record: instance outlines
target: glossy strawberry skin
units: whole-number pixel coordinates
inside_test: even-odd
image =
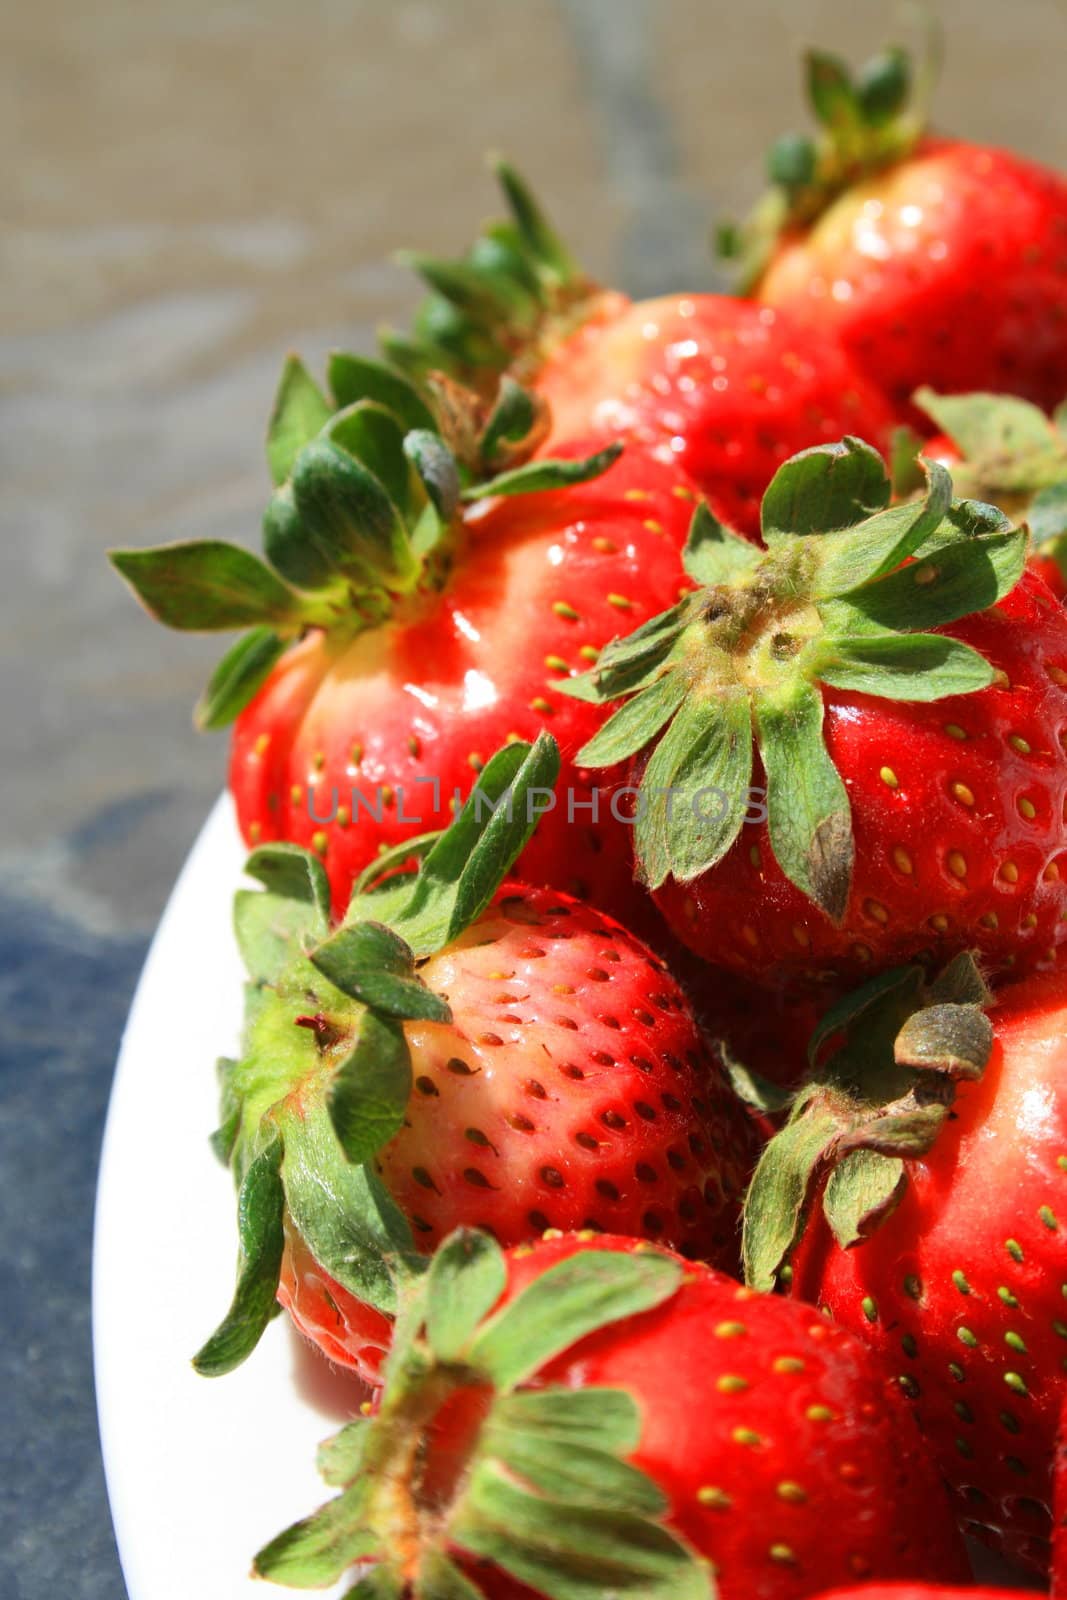
[[[460,939],[420,967],[421,978],[453,1009],[453,1024],[405,1023],[413,1064],[414,1089],[405,1126],[382,1152],[377,1167],[390,1193],[409,1218],[418,1247],[428,1252],[457,1226],[483,1226],[507,1247],[552,1228],[620,1232],[657,1240],[732,1269],[737,1264],[739,1203],[755,1157],[756,1133],[698,1030],[681,990],[661,962],[619,925],[592,908],[557,892],[510,886]],[[290,1237],[281,1296],[300,1326],[332,1360],[352,1365],[374,1383],[389,1322],[337,1285]]]
[[[1062,609],[1039,579],[1028,573],[1000,605],[941,630],[977,648],[1006,679],[976,693],[925,704],[894,702],[824,689],[828,751],[849,789],[856,852],[852,891],[844,921],[837,927],[785,878],[772,854],[765,821],[746,822],[736,843],[717,866],[687,885],[669,880],[654,896],[674,932],[705,959],[766,984],[779,982],[798,987],[862,977],[929,951],[942,960],[963,949],[977,947],[992,974],[1022,974],[1054,964],[1067,932],[1067,767],[1062,740],[1067,734],[1067,630]]]
[[[874,1584],[856,1588],[838,1589],[819,1597],[819,1600],[1025,1600],[1026,1591],[995,1589],[970,1585],[964,1588],[947,1588],[941,1585],[919,1584],[888,1585]]]
[[[632,1458],[669,1496],[671,1524],[715,1566],[719,1600],[798,1600],[862,1575],[964,1580],[968,1566],[946,1515],[944,1495],[896,1396],[856,1341],[806,1307],[751,1293],[711,1267],[692,1266],[679,1292],[659,1309],[622,1321],[586,1338],[541,1370],[532,1383],[621,1389],[635,1397],[643,1417],[641,1439]],[[550,1266],[583,1247],[580,1240],[564,1236],[508,1252],[508,1299]],[[524,1592],[491,1568],[478,1567],[477,1583],[489,1600],[508,1600]],[[595,1249],[639,1250],[633,1240],[599,1238]],[[448,1438],[438,1430],[433,1448],[448,1447]]]
[[[839,337],[858,365],[902,408],[921,383],[945,392],[986,391],[1019,394],[1051,409],[1067,388],[1067,183],[1061,176],[1010,153],[960,141],[927,139],[905,160],[846,192],[806,231],[785,239],[754,291],[761,302],[807,317],[814,329]]]
[[[679,560],[696,499],[681,470],[630,451],[603,477],[584,485],[507,500],[468,516],[468,541],[443,592],[416,601],[411,616],[344,642],[315,631],[287,653],[235,725],[229,777],[242,833],[249,845],[287,839],[320,852],[331,882],[335,912],[343,912],[355,877],[384,847],[449,824],[454,790],[469,794],[481,765],[505,742],[550,731],[561,745],[564,759],[556,809],[541,825],[521,865],[521,876],[581,894],[633,924],[650,926],[647,897],[633,888],[628,827],[612,815],[611,798],[622,774],[598,776],[602,791],[593,814],[593,779],[574,767],[573,756],[604,719],[604,711],[558,694],[553,685],[589,665],[593,652],[674,603],[685,578]]]
[[[803,448],[856,434],[879,446],[886,444],[896,416],[873,384],[860,374],[832,337],[813,338],[792,315],[720,295],[673,296],[636,303],[613,294],[602,297],[592,318],[551,352],[534,381],[550,405],[554,431],[543,452],[556,454],[556,441],[587,432],[630,440],[684,467],[723,521],[754,538],[759,532],[759,509],[763,492],[780,463]]]
[[[820,1213],[815,1215],[793,1263],[793,1293],[828,1308],[837,1323],[862,1337],[881,1355],[914,1405],[928,1443],[956,1494],[958,1513],[967,1529],[1000,1546],[1006,1554],[1043,1571],[1048,1566],[1054,1444],[1065,1390],[1067,1242],[1067,982],[1058,973],[1004,988],[990,1013],[996,1042],[981,1082],[960,1084],[954,1113],[928,1156],[907,1162],[909,1183],[899,1208],[859,1246],[843,1252],[834,1244]]]

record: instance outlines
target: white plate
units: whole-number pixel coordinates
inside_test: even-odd
[[[237,1048],[244,973],[230,929],[229,909],[244,855],[227,798],[214,807],[185,865],[149,951],[125,1031],[109,1108],[96,1206],[93,1287],[93,1328],[98,1411],[111,1507],[130,1600],[270,1600],[271,1588],[248,1578],[250,1559],[263,1542],[330,1494],[314,1472],[314,1446],[352,1413],[360,1397],[350,1382],[310,1355],[283,1320],[273,1323],[244,1367],[210,1381],[195,1374],[189,1360],[230,1303],[236,1254],[235,1202],[231,1179],[210,1150],[206,1138],[217,1122],[216,1058]]]
[[[244,971],[231,933],[230,906],[244,856],[228,799],[215,805],[185,865],[151,946],[128,1019],[109,1107],[97,1199],[94,1248],[93,1325],[98,1412],[111,1507],[130,1600],[269,1600],[272,1589],[248,1577],[250,1558],[265,1541],[328,1496],[314,1469],[315,1445],[352,1414],[363,1396],[351,1381],[312,1354],[282,1319],[272,1323],[252,1357],[234,1373],[212,1381],[195,1375],[189,1359],[221,1317],[232,1293],[236,1246],[235,1200],[231,1181],[206,1142],[217,1121],[216,1058],[237,1049]],[[976,1551],[976,1571],[987,1581],[1019,1581],[986,1552]]]

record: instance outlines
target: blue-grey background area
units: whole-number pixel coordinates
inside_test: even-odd
[[[260,443],[275,373],[293,345],[316,361],[336,343],[369,351],[377,325],[407,317],[413,288],[388,254],[404,243],[458,251],[495,202],[481,156],[503,149],[533,178],[588,268],[639,293],[714,285],[706,244],[710,216],[741,211],[760,183],[761,153],[772,136],[802,118],[795,61],[800,44],[817,39],[859,57],[893,31],[892,8],[860,0],[446,0],[74,0],[0,3],[0,483],[0,1036],[2,1040],[0,1294],[4,1426],[0,1430],[0,1594],[7,1600],[122,1600],[97,1444],[89,1348],[90,1231],[99,1146],[113,1060],[139,966],[172,880],[224,775],[225,741],[194,736],[188,713],[216,652],[212,642],[166,635],[141,616],[103,561],[106,546],[196,535],[253,540],[267,487]],[[1067,166],[1067,106],[1054,74],[1067,46],[1067,17],[1054,0],[945,0],[950,52],[938,104],[942,124]]]

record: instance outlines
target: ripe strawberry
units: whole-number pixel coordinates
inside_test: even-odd
[[[1067,1056],[1067,981],[1062,974],[1043,975],[1002,989],[991,1004],[970,957],[963,956],[930,985],[916,967],[874,979],[821,1027],[844,1034],[844,1042],[798,1094],[790,1120],[762,1157],[746,1206],[745,1250],[750,1282],[768,1288],[783,1258],[791,1259],[793,1293],[827,1308],[837,1323],[864,1338],[886,1361],[915,1410],[931,1450],[954,1491],[963,1527],[1041,1571],[1048,1570],[1054,1443],[1065,1393],[1067,1250],[1067,1099],[1062,1092]]]
[[[316,858],[288,847],[263,847],[247,865],[268,890],[240,897],[236,923],[254,985],[244,1057],[226,1072],[227,1147],[243,1184],[273,1146],[272,1271],[263,1279],[266,1311],[277,1286],[299,1324],[333,1357],[374,1378],[396,1292],[380,1257],[398,1256],[400,1278],[422,1269],[420,1257],[456,1226],[477,1224],[511,1245],[553,1226],[618,1231],[662,1240],[689,1255],[736,1263],[738,1206],[754,1152],[754,1133],[664,965],[616,922],[558,891],[497,884],[530,833],[525,802],[550,783],[559,755],[547,739],[530,754],[523,745],[508,747],[482,773],[482,795],[510,798],[513,818],[477,822],[477,798],[428,856],[420,874],[355,896],[343,925],[331,933],[324,918],[325,880]],[[279,1267],[283,1230],[288,1230],[287,1258]]]
[[[983,394],[961,396],[941,395],[923,388],[915,396],[916,405],[944,432],[922,444],[922,453],[950,468],[958,492],[996,505],[1016,521],[1026,521],[1031,538],[1030,568],[1040,575],[1060,600],[1067,599],[1067,409],[1062,408],[1051,418],[1031,403],[1007,396]]]
[[[751,1293],[715,1270],[629,1239],[558,1237],[503,1253],[483,1235],[458,1232],[447,1241],[401,1315],[378,1417],[352,1424],[324,1448],[321,1465],[342,1496],[277,1538],[256,1557],[256,1573],[281,1582],[325,1586],[356,1559],[376,1563],[369,1593],[411,1597],[624,1596],[639,1600],[710,1600],[712,1573],[718,1600],[798,1600],[859,1576],[961,1580],[968,1570],[940,1488],[898,1397],[858,1342],[797,1303]]]
[[[1061,737],[1067,725],[1067,618],[1042,583],[1023,571],[1026,538],[992,508],[953,500],[948,474],[932,463],[924,502],[890,507],[885,464],[857,439],[799,454],[776,474],[762,505],[765,556],[698,511],[685,555],[688,572],[704,586],[636,634],[609,647],[591,672],[564,687],[605,704],[633,696],[579,754],[590,767],[636,757],[633,782],[641,784],[634,833],[639,868],[676,935],[707,960],[765,983],[814,984],[875,970],[932,949],[946,954],[976,945],[993,969],[1020,972],[1051,963],[1067,932],[1067,885],[1059,874],[1067,840],[1067,762]]]
[[[638,303],[588,280],[549,226],[529,192],[509,167],[497,169],[512,214],[509,223],[492,225],[462,261],[450,262],[415,254],[407,257],[434,292],[419,314],[412,340],[386,339],[386,352],[416,374],[440,367],[477,386],[490,373],[510,369],[547,403],[552,426],[545,451],[568,439],[628,440],[684,467],[719,516],[750,536],[759,533],[759,498],[777,467],[796,450],[852,432],[886,443],[896,415],[872,381],[861,375],[833,337],[811,335],[793,315],[717,294],[676,294]]]
[[[630,452],[607,470],[617,450],[581,461],[572,446],[564,462],[530,461],[483,485],[473,475],[525,449],[540,424],[525,395],[510,383],[486,423],[470,396],[441,381],[435,391],[442,424],[460,453],[459,464],[446,448],[421,397],[403,379],[374,364],[337,356],[330,367],[334,395],[347,404],[336,416],[303,369],[291,363],[283,380],[271,433],[271,458],[280,486],[266,515],[265,548],[274,570],[234,547],[204,543],[113,553],[112,559],[150,611],[170,626],[195,629],[251,628],[224,659],[199,710],[200,725],[217,728],[237,715],[229,776],[242,834],[250,846],[282,839],[311,848],[325,860],[336,912],[344,910],[355,877],[385,849],[447,825],[456,794],[467,795],[485,758],[506,741],[552,731],[568,759],[558,802],[521,869],[526,880],[560,886],[636,923],[651,909],[631,883],[628,830],[613,813],[614,774],[598,789],[569,759],[604,719],[599,709],[561,698],[557,684],[592,660],[622,626],[642,622],[676,600],[683,575],[679,555],[695,497],[680,469]]]
[[[1051,1592],[1052,1600],[1063,1600],[1067,1595],[1067,1400],[1060,1413],[1060,1424],[1056,1444],[1053,1472],[1054,1525],[1052,1539]]]
[[[841,60],[825,53],[810,53],[807,63],[809,96],[821,130],[816,140],[788,136],[775,147],[769,164],[773,188],[737,236],[726,235],[726,247],[744,259],[744,277],[761,303],[805,317],[815,332],[839,338],[860,368],[901,408],[921,382],[943,391],[986,390],[1018,394],[1050,409],[1067,389],[1067,181],[1057,173],[1003,150],[925,135],[925,89],[912,99],[911,66],[904,51],[886,52],[854,78]]]
[[[949,1588],[939,1585],[909,1584],[871,1584],[853,1588],[835,1590],[818,1598],[821,1600],[1025,1600],[1025,1593],[1030,1591],[995,1589],[970,1585],[963,1588]]]

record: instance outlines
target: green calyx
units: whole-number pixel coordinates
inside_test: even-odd
[[[848,439],[797,454],[778,471],[762,500],[763,551],[719,524],[704,505],[694,516],[684,557],[687,572],[701,587],[627,637],[607,646],[593,670],[556,688],[596,703],[625,702],[578,756],[583,765],[604,767],[647,750],[634,824],[638,869],[650,887],[693,880],[716,865],[737,840],[751,804],[755,750],[763,764],[770,845],[784,874],[835,922],[845,917],[854,861],[848,793],[824,743],[822,687],[896,700],[927,701],[979,691],[993,682],[993,669],[976,650],[935,630],[997,603],[1018,581],[1026,559],[1026,536],[990,505],[953,499],[951,478],[940,465],[924,462],[927,490],[920,502],[890,506],[890,482],[882,457],[859,439]]]
[[[398,258],[417,273],[432,291],[418,310],[410,336],[384,333],[381,346],[389,360],[418,380],[433,372],[444,372],[478,390],[505,371],[521,379],[532,376],[549,348],[588,317],[602,291],[586,277],[546,219],[530,190],[507,162],[493,162],[508,210],[508,219],[488,224],[466,255],[452,261],[409,251]]]
[[[319,1468],[338,1496],[270,1542],[255,1558],[255,1574],[297,1588],[322,1587],[337,1581],[354,1561],[375,1563],[353,1594],[397,1600],[479,1600],[478,1562],[488,1562],[552,1600],[596,1600],[607,1594],[639,1600],[714,1600],[714,1585],[706,1566],[663,1525],[669,1504],[656,1483],[626,1460],[639,1443],[642,1421],[633,1397],[619,1390],[523,1386],[549,1362],[590,1333],[668,1302],[684,1275],[676,1260],[652,1250],[629,1254],[586,1249],[552,1265],[502,1307],[508,1268],[499,1247],[488,1235],[462,1229],[443,1243],[423,1278],[407,1292],[387,1366],[381,1406],[374,1417],[353,1422],[320,1449]],[[466,1396],[473,1416],[443,1469],[440,1463],[444,1441],[433,1432],[450,1401]]]
[[[926,387],[913,396],[914,402],[955,445],[964,459],[952,468],[954,481],[961,494],[997,505],[1017,522],[1026,522],[1034,549],[1054,560],[1067,584],[1067,401],[1050,417],[1035,405],[1015,397],[990,394],[941,395]]]
[[[329,362],[329,399],[296,357],[290,357],[283,371],[268,431],[267,456],[275,488],[263,520],[264,558],[220,541],[189,541],[148,549],[113,549],[109,558],[149,612],[166,626],[189,631],[246,630],[219,663],[196,710],[197,725],[212,730],[226,725],[248,704],[288,645],[314,627],[349,637],[382,624],[423,595],[443,587],[462,546],[464,507],[483,498],[539,492],[589,480],[608,470],[622,447],[615,445],[583,460],[530,459],[549,426],[538,399],[507,375],[495,379],[488,399],[441,373],[430,373],[418,384],[379,362],[336,352]]]
[[[993,1029],[983,1008],[990,998],[972,955],[962,954],[931,981],[918,965],[895,969],[870,981],[827,1013],[811,1043],[811,1072],[794,1097],[787,1121],[765,1148],[746,1197],[743,1242],[746,1277],[751,1286],[768,1291],[799,1241],[817,1200],[840,1248],[860,1246],[897,1206],[907,1182],[907,1161],[931,1151],[952,1109],[958,1082],[980,1079],[992,1051]],[[819,1059],[826,1045],[838,1035],[844,1039],[826,1060]]]
[[[234,1300],[223,1322],[195,1358],[196,1369],[209,1376],[228,1372],[251,1352],[275,1311],[286,1214],[323,1268],[360,1300],[393,1315],[403,1286],[424,1269],[408,1225],[374,1171],[375,1157],[402,1127],[412,1087],[412,1065],[404,1022],[450,1022],[450,1008],[419,977],[419,963],[454,940],[482,914],[536,827],[539,797],[554,786],[559,772],[559,747],[545,734],[532,746],[516,742],[499,751],[483,769],[475,789],[449,830],[423,842],[424,855],[417,872],[384,857],[374,870],[385,879],[359,881],[341,926],[331,927],[329,887],[320,861],[309,852],[287,843],[260,847],[249,857],[245,872],[262,886],[238,891],[233,912],[237,938],[249,977],[241,1059],[221,1063],[221,1124],[212,1144],[233,1171],[238,1190],[239,1262]]]
[[[940,35],[930,26],[916,71],[909,53],[900,47],[887,48],[854,73],[842,59],[828,52],[808,51],[805,56],[806,94],[818,126],[815,136],[786,134],[771,147],[766,167],[771,186],[742,224],[721,226],[716,237],[720,256],[737,263],[740,288],[753,288],[783,236],[811,225],[846,190],[910,155],[924,132],[940,55]]]

